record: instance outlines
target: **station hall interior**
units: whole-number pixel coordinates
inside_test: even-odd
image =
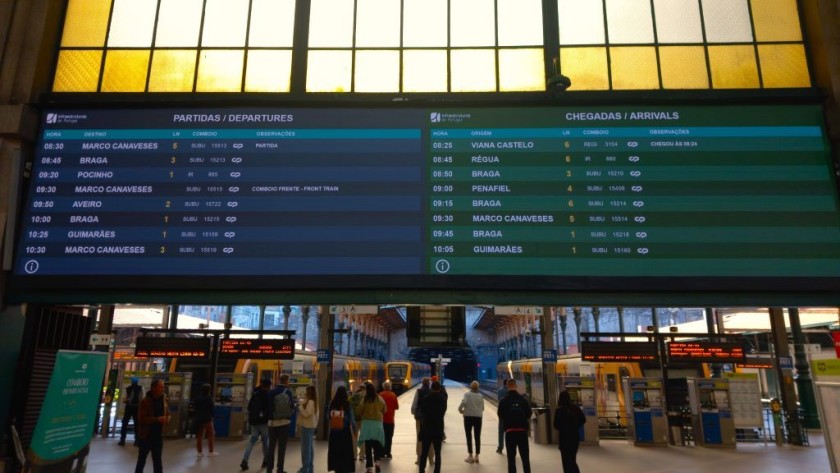
[[[482,466],[504,467],[504,456],[495,453],[499,385],[512,377],[537,411],[530,430],[534,469],[557,469],[556,433],[549,424],[560,391],[568,391],[587,416],[580,456],[582,470],[725,471],[840,471],[840,417],[829,406],[840,398],[840,4],[834,0],[5,0],[0,12],[0,358],[0,472],[105,472],[135,462],[133,447],[119,445],[125,388],[136,377],[146,392],[154,379],[164,380],[173,420],[165,433],[166,471],[236,471],[248,433],[247,402],[260,381],[288,374],[297,393],[311,385],[327,401],[338,387],[390,381],[408,406],[423,376],[437,375],[458,400],[474,380],[486,398]],[[220,457],[195,459],[190,403],[207,383],[216,402]],[[414,472],[414,422],[404,407],[398,414],[397,459],[384,464],[385,473]],[[479,467],[462,461],[465,445],[454,399],[448,400],[446,473]],[[317,432],[316,469],[326,466],[326,424]],[[301,444],[291,441],[288,453],[294,468]]]

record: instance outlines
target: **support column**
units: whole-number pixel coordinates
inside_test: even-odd
[[[786,415],[786,423],[788,434],[788,443],[801,446],[804,444],[801,430],[792,370],[788,369],[782,369],[780,365],[780,358],[788,356],[789,350],[783,309],[779,307],[773,307],[768,310],[775,350],[775,358],[777,374],[780,381],[780,389],[782,405]]]
[[[810,369],[804,347],[805,341],[800,321],[799,308],[788,308],[791,331],[794,345],[794,354],[795,358],[794,363],[797,373],[796,383],[798,391],[800,403],[804,416],[804,427],[817,429],[821,427],[817,409],[814,390],[810,374]]]
[[[291,313],[291,308],[289,305],[285,305],[282,307],[283,319],[283,330],[288,330],[289,321],[289,317]]]
[[[566,333],[567,329],[567,323],[568,315],[564,306],[559,314],[560,316],[560,325],[562,340],[562,353],[566,356],[568,353],[568,345]]]
[[[600,329],[599,320],[601,314],[600,313],[600,308],[598,307],[592,307],[591,309],[591,313],[593,318],[595,331],[596,333],[600,333]]]
[[[319,338],[318,347],[327,350],[330,355],[330,359],[329,363],[319,363],[319,367],[317,379],[317,384],[318,398],[321,403],[318,410],[323,413],[329,413],[328,407],[332,396],[332,382],[334,343],[334,335],[331,330],[335,323],[335,318],[328,305],[320,305],[318,316]],[[327,440],[329,432],[328,425],[329,419],[329,415],[321,415],[319,424],[316,433],[318,440]]]
[[[625,333],[624,316],[624,308],[622,307],[617,307],[619,330],[619,331],[622,335],[620,340],[623,342],[625,341],[625,337],[623,335]]]
[[[307,333],[307,328],[310,315],[309,316],[310,306],[308,305],[301,306],[302,336],[301,334],[302,340],[302,350],[306,351]]]
[[[575,323],[576,329],[576,341],[577,353],[581,352],[580,346],[581,344],[580,340],[581,326],[581,319],[582,321],[581,312],[581,307],[573,307],[573,319]]]

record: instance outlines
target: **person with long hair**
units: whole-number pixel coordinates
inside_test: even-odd
[[[313,465],[314,459],[314,452],[313,448],[315,432],[318,424],[318,420],[319,416],[317,394],[315,386],[306,386],[304,399],[298,405],[298,424],[300,428],[301,454],[301,460],[302,466],[298,473],[314,473]]]
[[[346,386],[339,386],[336,391],[329,405],[328,412],[330,420],[330,428],[328,440],[327,470],[339,473],[355,473],[354,445],[352,432],[356,429],[355,417],[348,399]]]
[[[358,443],[365,447],[365,464],[367,473],[380,472],[381,468],[379,462],[385,439],[383,421],[387,406],[384,400],[376,392],[373,383],[366,383],[364,397],[355,414],[357,419],[361,421],[361,426],[359,430]]]
[[[585,417],[580,407],[571,402],[571,398],[568,390],[564,390],[559,393],[558,400],[558,404],[553,421],[554,428],[557,429],[559,436],[559,446],[564,473],[581,473],[576,462],[576,458],[580,441],[580,427],[584,425],[585,421]]]
[[[468,463],[478,463],[481,443],[481,437],[482,419],[484,407],[484,401],[483,397],[479,392],[479,385],[478,381],[473,381],[470,385],[470,391],[466,392],[459,406],[458,410],[464,417],[464,427],[466,435],[468,453],[468,457],[464,460]],[[475,440],[475,455],[473,458],[473,432]]]

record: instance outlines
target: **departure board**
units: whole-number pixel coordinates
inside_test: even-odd
[[[669,361],[674,362],[731,363],[741,363],[746,360],[746,356],[743,344],[734,342],[668,342],[667,349]]]
[[[44,114],[19,233],[13,282],[22,288],[90,287],[91,279],[75,280],[70,276],[92,276],[100,288],[298,288],[519,289],[615,291],[639,289],[739,290],[748,279],[754,290],[827,288],[840,281],[840,217],[837,191],[819,106],[696,106],[688,107],[570,107],[321,109],[317,108],[126,109],[48,110]],[[643,278],[660,278],[654,288]]]
[[[199,338],[185,338],[153,337],[141,336],[136,338],[135,351],[135,357],[147,358],[150,357],[172,357],[195,358],[209,358],[211,349],[211,339],[203,337]]]
[[[583,361],[602,362],[632,362],[659,361],[659,356],[656,342],[617,342],[581,341],[581,357]]]
[[[233,339],[229,338],[220,340],[220,346],[219,351],[220,355],[230,357],[240,357],[256,359],[286,359],[290,360],[294,358],[295,339]]]

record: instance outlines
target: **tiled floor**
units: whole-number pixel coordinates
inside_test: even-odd
[[[581,446],[578,462],[582,472],[663,473],[733,473],[737,472],[778,473],[830,473],[829,461],[821,433],[810,431],[810,447],[778,447],[774,444],[738,444],[737,449],[712,449],[697,447],[636,447],[624,441],[601,441],[600,446]],[[449,407],[446,419],[447,440],[444,444],[442,473],[506,472],[506,456],[496,453],[497,425],[494,405],[486,401],[483,421],[480,464],[464,463],[467,452],[461,415],[456,410],[465,390],[461,385],[451,383],[446,385],[449,393]],[[196,458],[195,439],[172,439],[166,441],[164,448],[164,472],[169,473],[194,472],[238,472],[246,440],[217,440],[219,456]],[[393,446],[394,459],[382,461],[382,473],[416,473],[414,421],[409,412],[413,390],[400,398],[401,406],[396,418],[397,424]],[[117,439],[96,437],[93,441],[87,471],[93,473],[127,472],[134,468],[137,452],[129,440],[124,448],[117,445]],[[561,471],[559,450],[553,445],[537,445],[532,442],[530,447],[532,472],[537,473]],[[298,441],[291,441],[286,452],[286,472],[295,473],[300,466],[300,450]],[[326,468],[327,441],[315,441],[315,472],[324,472]],[[262,457],[261,449],[257,445],[251,456],[249,472],[258,472]],[[355,472],[364,472],[364,464],[356,461]],[[150,458],[144,471],[152,472]],[[521,464],[517,460],[517,469],[521,472]]]

